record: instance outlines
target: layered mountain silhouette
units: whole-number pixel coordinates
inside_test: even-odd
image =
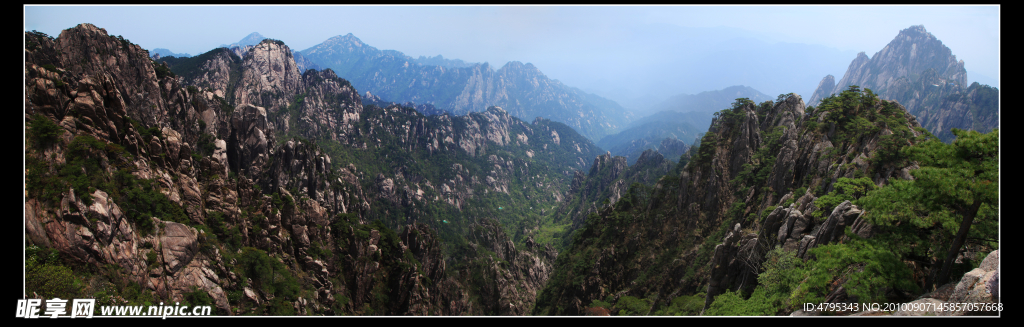
[[[527,120],[540,117],[567,124],[592,140],[596,140],[618,128],[633,118],[632,114],[614,102],[549,79],[535,65],[514,61],[496,69],[487,63],[471,64],[436,57],[415,59],[395,50],[380,50],[365,43],[351,34],[333,37],[318,45],[299,52],[303,56],[323,67],[330,68],[353,83],[357,88],[388,101],[430,104],[438,109],[459,115],[483,110],[490,106],[500,106],[516,117]]]
[[[905,106],[909,112],[917,118],[925,128],[947,143],[954,139],[951,129],[955,128],[985,132],[998,127],[999,114],[998,89],[990,86],[977,83],[967,84],[967,74],[964,61],[956,59],[951,50],[920,24],[903,30],[886,46],[870,58],[862,52],[853,60],[842,79],[837,83],[831,74],[825,77],[810,98],[809,105],[814,106],[827,96],[840,93],[852,85],[871,90],[881,98],[894,100]]]
[[[646,149],[656,149],[669,160],[675,162],[698,137],[708,129],[715,112],[728,108],[739,98],[746,98],[758,103],[772,99],[748,86],[733,86],[720,90],[702,92],[698,94],[680,94],[672,97],[653,107],[654,113],[629,123],[619,132],[604,137],[597,142],[598,146],[611,152],[611,154],[626,157],[632,165]]]

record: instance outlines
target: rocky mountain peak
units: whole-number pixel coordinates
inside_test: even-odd
[[[816,106],[825,98],[833,94],[839,94],[850,86],[856,85],[863,89],[870,89],[882,99],[894,100],[904,105],[910,113],[918,118],[924,127],[947,143],[952,140],[951,128],[988,130],[997,125],[998,101],[977,101],[996,93],[995,89],[980,90],[976,87],[968,87],[964,60],[957,59],[950,49],[921,25],[917,25],[903,30],[882,49],[869,59],[862,51],[851,63],[842,79],[837,84],[832,84],[833,76],[827,76],[821,82],[809,101],[809,105]],[[981,104],[984,108],[968,110],[969,102]],[[950,108],[964,108],[964,110],[954,110]]]
[[[266,39],[245,53],[242,63],[243,73],[235,93],[236,105],[251,104],[264,107],[274,111],[287,106],[290,99],[296,94],[301,93],[301,74],[296,64],[291,50],[280,41]],[[274,97],[263,96],[267,94],[279,95]]]
[[[254,32],[248,35],[238,42],[239,45],[255,45],[267,38],[263,36],[257,32]]]
[[[906,29],[900,31],[900,36],[904,36],[910,38],[925,38],[936,39],[935,36],[928,32],[923,25],[913,25]]]
[[[257,32],[253,32],[240,40],[240,41],[230,44],[221,44],[220,47],[229,48],[243,48],[254,46],[258,44],[267,38],[263,36]]]
[[[892,41],[870,58],[862,51],[851,63],[845,75],[839,83],[831,87],[830,91],[814,92],[823,96],[840,93],[851,85],[858,85],[863,88],[870,88],[879,95],[902,92],[900,84],[917,82],[923,73],[932,68],[940,79],[953,83],[957,87],[963,88],[967,87],[966,71],[962,60],[957,60],[950,49],[920,25],[916,25],[901,31]],[[809,105],[816,105],[823,97],[814,96],[810,100]],[[826,82],[819,87],[829,87]],[[907,79],[906,83],[900,80]]]
[[[92,32],[98,32],[106,35],[108,33],[107,32],[104,28],[100,28],[92,24],[88,23],[84,23],[77,25],[73,28],[62,31],[62,35],[64,31],[69,31],[74,29],[78,30],[82,30]]]
[[[510,61],[498,71],[501,72],[519,73],[531,77],[541,77],[546,78],[546,76],[535,66],[530,63],[524,63],[517,61]]]
[[[337,44],[346,45],[354,47],[361,47],[365,45],[359,38],[350,33],[344,35],[340,35],[330,38],[323,43],[328,44]]]

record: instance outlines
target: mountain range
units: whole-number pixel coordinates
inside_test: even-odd
[[[36,32],[25,32],[25,298],[95,298],[98,305],[141,305],[176,302],[191,306],[210,306],[220,315],[817,315],[803,303],[859,304],[864,303],[979,303],[950,310],[841,311],[838,315],[968,315],[997,313],[978,308],[999,304],[999,128],[986,133],[954,130],[952,142],[942,143],[900,102],[864,88],[848,87],[809,106],[794,92],[773,99],[744,86],[672,99],[658,113],[630,128],[625,110],[614,116],[615,102],[578,91],[547,78],[530,64],[510,63],[499,69],[439,57],[412,59],[396,51],[376,50],[350,35],[295,53],[283,41],[266,38],[185,58],[152,59],[146,49],[90,24],[79,24],[54,37]],[[935,68],[892,79],[892,87],[936,80],[950,82],[945,98],[965,106],[940,107],[946,118],[980,105],[955,97],[962,63],[940,73]],[[591,140],[616,131],[631,131],[633,140],[657,142],[657,151],[635,141],[636,159],[613,155]],[[900,72],[942,61],[940,47],[909,45],[914,58],[882,62],[887,71]],[[703,135],[678,127],[711,116]],[[519,118],[533,110],[549,110],[554,117]],[[460,99],[474,105],[454,111]]]
[[[304,57],[347,78],[359,89],[389,101],[430,104],[438,109],[458,115],[485,110],[489,106],[500,106],[515,116],[527,120],[541,117],[564,123],[591,139],[598,139],[633,118],[631,113],[612,101],[579,90],[547,78],[538,68],[528,63],[510,62],[496,70],[487,63],[468,65],[460,61],[449,64],[437,57],[432,61],[425,58],[418,60],[394,50],[381,50],[366,44],[351,34],[333,37],[322,43],[299,52]]]
[[[967,84],[967,74],[963,60],[957,60],[952,51],[920,24],[903,30],[885,47],[869,59],[862,51],[851,63],[842,79],[837,83],[832,75],[826,76],[812,95],[809,104],[816,105],[824,98],[841,92],[852,85],[871,90],[882,98],[898,101],[931,132],[947,143],[954,139],[952,128],[966,129],[986,132],[999,126],[999,112],[998,89],[990,86],[977,83]]]

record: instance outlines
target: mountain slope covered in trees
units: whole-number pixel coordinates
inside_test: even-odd
[[[805,108],[799,96],[758,104],[739,98],[731,108],[719,112],[698,146],[651,189],[631,188],[622,198],[588,216],[556,261],[553,275],[538,298],[533,315],[580,315],[603,311],[621,315],[775,315],[798,312],[803,303],[909,302],[924,294],[928,301],[941,296],[930,293],[937,286],[952,290],[961,275],[979,265],[981,257],[999,246],[997,229],[998,133],[959,132],[962,139],[949,146],[937,141],[896,102],[881,100],[869,91],[852,88],[813,107]],[[957,187],[966,187],[968,197],[950,198]],[[997,302],[994,296],[982,297],[978,301]],[[943,186],[926,186],[944,179]],[[968,163],[972,170],[956,170]],[[947,294],[940,301],[958,298]]]

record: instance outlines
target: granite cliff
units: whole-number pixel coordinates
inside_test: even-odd
[[[541,215],[523,212],[552,210],[564,197],[573,170],[587,168],[598,148],[566,125],[543,119],[525,123],[498,107],[462,116],[425,116],[409,107],[364,105],[356,88],[330,70],[300,70],[290,49],[280,41],[266,39],[243,50],[216,49],[196,57],[154,62],[143,48],[84,23],[53,38],[41,33],[26,33],[26,220],[28,247],[28,296],[83,294],[105,304],[175,301],[216,306],[216,314],[521,315],[531,311],[537,291],[545,284],[558,251],[531,238]],[[84,276],[59,294],[39,283],[48,267],[65,267]]]
[[[952,128],[975,130],[984,133],[998,127],[999,114],[998,89],[976,83],[968,85],[964,61],[956,59],[951,50],[920,24],[903,30],[886,46],[869,59],[862,51],[850,64],[845,74],[837,84],[833,76],[829,75],[822,80],[810,99],[809,105],[815,106],[823,99],[833,94],[838,94],[852,85],[871,90],[883,99],[898,101],[927,129],[948,144],[953,139]]]

